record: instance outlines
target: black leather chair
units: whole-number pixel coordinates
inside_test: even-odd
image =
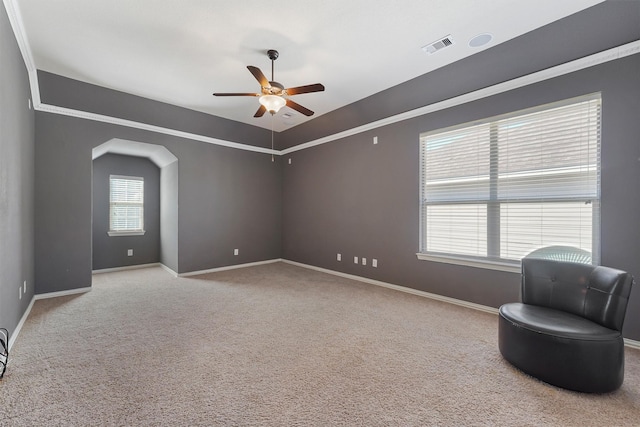
[[[511,303],[503,305],[499,311],[499,349],[505,359],[526,373],[550,384],[575,391],[601,393],[613,391],[622,385],[624,377],[624,344],[621,332],[633,280],[629,273],[606,267],[544,259],[526,259],[522,259],[522,303]]]

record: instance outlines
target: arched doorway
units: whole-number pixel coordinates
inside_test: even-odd
[[[178,272],[178,159],[165,147],[160,145],[120,139],[112,139],[92,149],[92,158],[94,162],[103,156],[113,154],[109,160],[114,170],[150,169],[144,166],[145,162],[154,164],[159,170],[159,179],[153,185],[159,186],[159,202],[153,205],[152,209],[159,209],[159,225],[158,252],[155,256],[159,263],[174,272]],[[136,241],[129,236],[119,236],[113,238],[122,240],[110,242],[108,251],[118,251],[112,255],[105,253],[100,254],[101,259],[112,257],[110,261],[101,261],[101,265],[93,266],[93,270],[102,269],[106,265],[116,268],[128,265],[145,264],[145,262],[137,262],[132,258],[128,260],[122,260],[122,256],[129,256],[131,249],[124,249],[128,245],[126,238],[132,243]],[[100,215],[93,214],[94,221],[104,221],[105,197],[104,191],[97,195],[95,189],[92,198],[93,209],[101,209]],[[119,157],[124,163],[128,161],[127,157],[132,158],[145,159],[141,162],[128,162],[134,165],[127,169],[124,164],[117,166]],[[100,232],[99,239],[103,242],[106,237]],[[104,172],[99,179],[104,179]],[[92,240],[97,238],[92,235]]]

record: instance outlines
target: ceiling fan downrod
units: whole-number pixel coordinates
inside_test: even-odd
[[[260,84],[260,92],[246,93],[214,93],[213,96],[236,96],[259,97],[259,101],[261,105],[254,115],[257,118],[261,117],[268,111],[273,115],[281,108],[286,106],[308,117],[313,115],[314,112],[289,99],[290,96],[315,92],[320,92],[325,90],[324,86],[319,83],[294,87],[285,88],[281,83],[275,81],[274,62],[279,56],[278,50],[270,49],[266,52],[271,62],[272,79],[270,82],[258,67],[249,65],[247,68],[254,77]]]
[[[272,77],[271,82],[275,81],[274,74],[274,62],[279,56],[279,54],[277,50],[276,50],[271,49],[266,52],[268,56],[271,61],[271,65]]]

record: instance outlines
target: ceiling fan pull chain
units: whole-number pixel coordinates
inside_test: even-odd
[[[273,128],[275,127],[273,126],[274,120],[274,115],[275,114],[271,113],[271,143],[272,157],[272,162],[274,162],[274,156],[273,152],[274,148],[274,132]]]

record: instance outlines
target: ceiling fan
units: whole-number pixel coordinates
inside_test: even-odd
[[[280,83],[275,81],[274,76],[274,61],[278,58],[279,54],[277,50],[268,50],[267,54],[271,62],[271,82],[267,79],[260,69],[254,66],[247,66],[248,69],[261,85],[261,89],[260,93],[214,93],[213,96],[247,96],[260,97],[259,101],[261,105],[254,115],[254,117],[262,117],[266,111],[273,115],[281,108],[285,105],[307,116],[312,116],[314,112],[289,99],[290,96],[307,93],[325,91],[324,85],[318,83],[290,88],[286,88]]]

